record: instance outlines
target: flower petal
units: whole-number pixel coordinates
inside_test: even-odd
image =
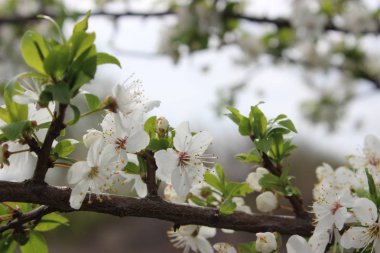
[[[70,206],[75,209],[80,209],[80,208],[88,190],[90,182],[88,181],[90,180],[86,180],[79,182],[72,190],[70,197]]]
[[[343,234],[340,241],[340,245],[344,248],[347,249],[354,248],[358,249],[362,248],[366,246],[371,242],[371,238],[367,235],[367,228],[365,227],[351,227]]]
[[[329,243],[330,237],[329,233],[327,232],[323,232],[321,233],[315,233],[309,238],[309,242],[308,242],[311,249],[311,252],[316,253],[324,253],[326,249],[327,244]]]
[[[187,148],[191,141],[192,136],[189,127],[189,123],[187,122],[182,122],[176,129],[176,131],[174,139],[174,147],[179,151],[187,151]]]
[[[200,253],[212,253],[214,252],[212,247],[210,243],[204,238],[202,237],[198,237],[196,242],[197,244],[197,248],[198,248]]]
[[[126,151],[130,153],[135,153],[147,147],[149,143],[150,139],[148,134],[142,129],[138,129],[140,130],[135,131],[132,135],[128,137],[126,147]]]
[[[364,152],[365,153],[367,158],[371,158],[374,157],[378,159],[380,159],[380,142],[378,138],[373,135],[368,135],[365,137]]]
[[[171,182],[173,186],[173,187],[180,196],[186,196],[190,190],[192,185],[193,179],[192,177],[188,175],[186,168],[185,169],[179,168],[175,169],[174,169],[171,176]]]
[[[166,150],[160,150],[154,154],[156,162],[158,168],[156,172],[156,176],[161,180],[167,182],[165,183],[170,183],[172,171],[178,168],[178,154],[172,149],[168,149]]]
[[[193,155],[198,154],[203,154],[211,143],[212,139],[213,139],[211,135],[207,132],[200,132],[193,136],[189,146],[187,150],[189,154]]]
[[[199,230],[199,235],[205,238],[210,238],[215,236],[216,234],[216,229],[214,228],[203,226],[201,226]]]
[[[377,208],[375,204],[370,200],[366,198],[360,198],[355,200],[355,203],[352,209],[356,217],[361,223],[363,225],[367,225],[367,226],[375,223],[377,219],[378,215],[377,212]]]
[[[311,249],[306,240],[302,237],[298,235],[294,235],[290,237],[286,245],[287,251],[287,253],[312,253]]]
[[[86,179],[91,170],[91,169],[87,162],[83,161],[79,161],[72,165],[68,172],[67,177],[68,183],[71,185],[77,184],[81,181]]]

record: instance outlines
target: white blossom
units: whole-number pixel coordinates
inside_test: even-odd
[[[370,11],[368,9],[362,2],[358,1],[348,1],[342,15],[344,22],[344,26],[349,30],[355,33],[359,33],[363,31],[374,31],[377,29],[377,25],[375,19],[372,18],[371,15]]]
[[[237,253],[236,249],[231,245],[227,243],[217,243],[213,245],[213,247],[216,251],[216,253]]]
[[[83,137],[83,141],[84,145],[88,148],[95,142],[98,140],[103,138],[103,133],[101,131],[94,129],[89,129],[85,132],[87,132]]]
[[[141,87],[141,83],[136,80],[129,84],[124,84],[120,85],[120,84],[114,86],[112,92],[116,105],[115,111],[123,113],[125,116],[135,111],[139,111],[148,112],[160,105],[160,101],[149,101],[145,98]]]
[[[161,150],[155,153],[155,158],[158,168],[156,172],[156,176],[167,183],[171,183],[176,191],[180,196],[185,196],[189,192],[194,180],[201,177],[205,168],[204,164],[210,163],[209,159],[214,157],[203,154],[212,141],[212,137],[207,132],[200,132],[193,136],[190,131],[188,122],[183,122],[176,129],[176,133],[174,139],[174,145],[175,149],[170,148],[166,150]]]
[[[342,192],[327,191],[319,200],[313,203],[313,211],[316,216],[317,224],[314,232],[319,232],[332,231],[334,224],[338,230],[342,229],[346,221],[350,217],[350,213],[346,210],[354,205],[354,200],[349,190],[347,188]]]
[[[67,178],[72,190],[70,198],[70,206],[75,209],[79,209],[81,206],[87,192],[98,194],[105,192],[111,187],[113,183],[112,179],[113,173],[117,170],[116,167],[117,158],[112,145],[104,145],[102,140],[98,140],[90,147],[87,156],[87,160],[78,162],[72,165],[68,172]]]
[[[207,240],[209,238],[214,237],[217,229],[203,226],[191,225],[186,225],[181,227],[175,231],[171,230],[168,231],[168,236],[170,239],[171,243],[173,243],[174,247],[179,248],[184,248],[183,253],[188,253],[191,249],[193,252],[208,253],[213,253],[213,249],[211,245]]]
[[[256,249],[258,252],[265,253],[271,253],[277,249],[277,242],[276,238],[274,234],[270,232],[267,232],[263,233],[256,233],[256,238],[257,236],[256,243]]]
[[[266,191],[257,196],[256,201],[256,205],[258,210],[262,212],[268,213],[273,211],[278,208],[278,200],[276,196],[273,192],[269,191]]]
[[[342,247],[348,249],[352,248],[359,249],[367,248],[372,244],[372,252],[380,253],[380,224],[378,221],[378,210],[375,204],[371,200],[364,198],[360,198],[355,201],[354,207],[351,209],[361,224],[361,226],[355,226],[351,227],[343,234],[341,238],[340,243]]]
[[[314,233],[310,238],[308,242],[302,237],[298,235],[292,235],[289,239],[286,245],[287,251],[287,253],[324,253],[327,245],[329,243],[330,237],[329,233],[325,232],[320,232],[322,233]]]
[[[261,185],[259,184],[259,180],[266,174],[270,172],[266,169],[262,167],[258,167],[256,170],[256,172],[253,172],[249,173],[246,179],[246,181],[249,185],[252,190],[255,191],[259,191],[259,193],[262,189]]]

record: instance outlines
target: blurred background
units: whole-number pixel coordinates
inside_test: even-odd
[[[346,155],[361,153],[365,134],[380,136],[380,123],[378,110],[380,106],[380,2],[376,0],[248,0],[244,1],[224,0],[121,0],[117,1],[93,0],[39,0],[0,0],[0,82],[4,84],[15,75],[27,69],[23,64],[20,52],[20,39],[25,30],[36,30],[47,36],[58,37],[50,22],[36,18],[37,14],[49,15],[58,21],[65,34],[69,35],[76,20],[89,10],[93,13],[89,21],[89,30],[96,32],[96,43],[98,50],[115,55],[122,63],[123,69],[107,66],[101,67],[95,80],[84,88],[102,97],[109,95],[113,85],[137,79],[142,81],[147,98],[162,101],[161,106],[150,114],[165,116],[173,127],[188,119],[193,130],[208,130],[215,138],[211,148],[231,179],[244,181],[251,168],[234,160],[235,154],[244,152],[251,148],[249,140],[239,136],[236,125],[224,116],[226,105],[233,105],[247,115],[251,106],[263,101],[261,108],[269,118],[282,113],[288,115],[296,125],[298,132],[293,139],[299,147],[287,161],[292,173],[297,176],[295,184],[301,188],[307,205],[311,204],[311,190],[315,180],[315,168],[323,162],[330,163],[333,167],[344,164]],[[77,215],[68,215],[72,221],[72,226],[54,232],[47,237],[52,252],[182,252],[171,247],[165,232],[173,225],[167,222],[145,219],[128,218],[122,219],[106,216],[85,213]],[[94,116],[82,120],[76,128],[69,131],[73,137],[81,139],[87,128],[99,128],[100,117]],[[220,233],[211,241],[247,242],[255,239],[253,235],[245,233],[225,234]],[[65,185],[65,170],[49,172],[49,182],[59,185]],[[78,151],[77,157],[86,150]],[[253,207],[254,197],[249,203]]]

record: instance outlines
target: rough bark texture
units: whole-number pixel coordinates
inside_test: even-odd
[[[221,215],[217,209],[211,208],[206,208],[175,204],[164,201],[157,196],[149,198],[140,199],[129,197],[110,195],[101,195],[101,202],[95,196],[91,196],[92,204],[88,204],[88,195],[86,198],[80,210],[108,214],[121,217],[128,216],[154,218],[173,222],[176,226],[190,224],[195,224],[213,227],[230,229],[255,233],[256,232],[274,231],[284,234],[297,234],[307,236],[311,234],[312,230],[312,225],[310,220],[288,216],[284,216],[259,214],[248,214],[240,212],[236,212],[230,215]],[[0,181],[0,202],[12,201],[13,202],[25,202],[39,204],[47,206],[51,209],[63,212],[69,212],[76,211],[69,206],[69,199],[71,191],[68,187],[60,188],[54,187],[44,184],[40,184],[34,181],[27,181],[18,183],[12,182]]]

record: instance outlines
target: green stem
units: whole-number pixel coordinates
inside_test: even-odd
[[[23,149],[25,150],[21,150],[10,152],[9,151],[10,155],[26,152],[30,152],[30,149]]]
[[[89,111],[80,115],[80,118],[82,118],[90,115],[103,110],[107,108],[109,106],[107,105],[106,105],[92,111]],[[71,125],[74,121],[74,119],[73,119],[69,121],[65,124],[67,125]]]

